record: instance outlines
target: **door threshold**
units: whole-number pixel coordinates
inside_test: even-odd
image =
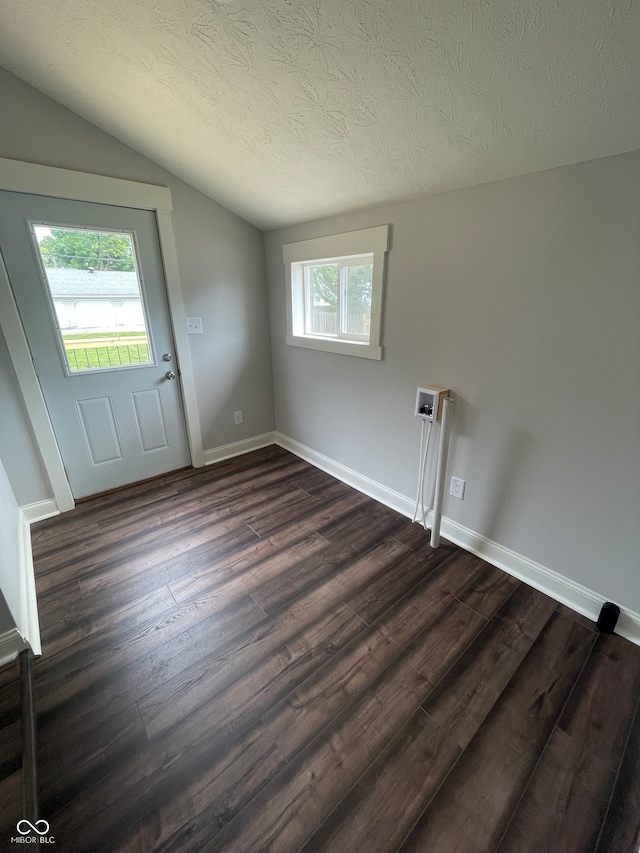
[[[172,474],[192,469],[194,465],[189,465],[180,468],[164,472],[155,476],[138,481],[136,481],[89,495],[77,498],[74,497],[76,504],[113,494],[130,488],[130,487],[152,482],[160,479]]]

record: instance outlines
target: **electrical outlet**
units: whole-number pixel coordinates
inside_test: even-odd
[[[239,425],[243,423],[243,413],[241,409],[240,411],[238,411],[234,412],[234,421],[235,425]]]
[[[455,477],[451,478],[450,494],[455,497],[461,500],[464,498],[465,487],[466,485],[466,481]]]

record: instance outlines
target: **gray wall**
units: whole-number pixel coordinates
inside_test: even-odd
[[[190,338],[203,439],[205,450],[273,430],[273,400],[262,236],[260,231],[131,149],[0,68],[0,113],[3,122],[0,137],[0,157],[25,161],[167,186],[172,192],[174,231],[187,316],[202,316],[204,335]],[[0,345],[0,390],[3,412],[0,422],[0,446],[7,459],[19,456],[25,467],[17,482],[14,469],[8,472],[22,506],[51,496],[47,482],[44,495],[40,462],[31,449],[31,442],[16,440],[17,435],[29,436],[12,389],[13,370],[6,362],[6,349]],[[234,426],[233,411],[244,410],[244,425]]]
[[[415,496],[420,425],[413,415],[416,386],[433,383],[453,389],[455,407],[448,473],[468,481],[464,502],[446,496],[443,514],[470,529],[639,612],[638,555],[640,551],[640,288],[639,284],[640,208],[640,152],[627,154],[288,228],[265,234],[270,301],[277,430],[411,499]],[[384,361],[378,362],[285,346],[283,243],[383,223],[392,223],[392,248],[389,254],[383,331]]]

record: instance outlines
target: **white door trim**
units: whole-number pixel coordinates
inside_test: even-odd
[[[172,205],[170,189],[164,187],[52,167],[0,158],[0,189],[10,191],[154,211],[157,221],[161,254],[165,273],[170,317],[176,348],[176,359],[179,369],[188,439],[192,464],[197,468],[205,463],[193,370],[184,320],[184,307],[171,216]],[[4,263],[0,256],[0,326],[4,334],[37,444],[60,512],[72,509],[75,504],[24,332]]]

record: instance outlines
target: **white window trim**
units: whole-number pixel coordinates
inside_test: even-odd
[[[287,329],[286,341],[288,345],[378,360],[382,359],[383,351],[381,344],[382,314],[386,255],[389,239],[389,225],[375,227],[291,243],[283,245],[283,258],[285,266]],[[373,254],[373,266],[371,320],[369,342],[300,334],[297,318],[304,317],[304,293],[303,264]]]

